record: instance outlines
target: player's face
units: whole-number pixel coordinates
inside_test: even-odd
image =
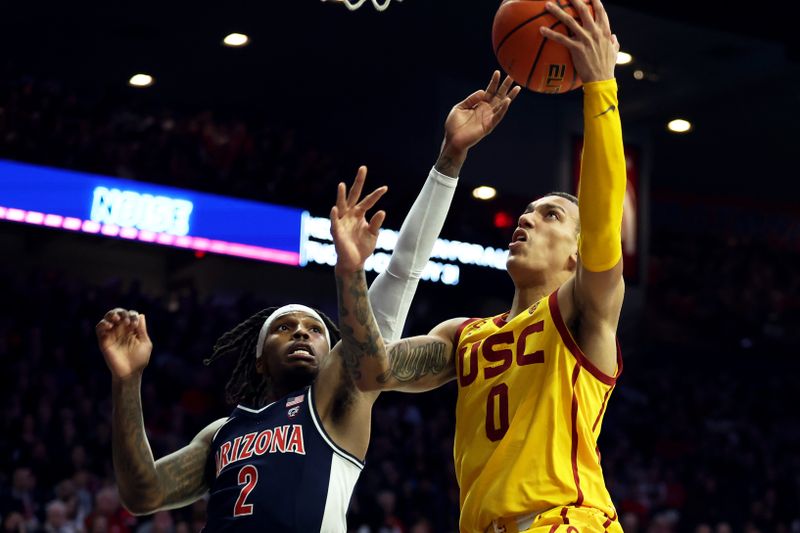
[[[298,381],[308,380],[306,384],[311,383],[318,373],[321,358],[326,357],[330,350],[326,338],[324,325],[315,318],[299,311],[279,317],[272,323],[264,341],[262,356],[262,363],[258,367],[261,373],[266,372],[272,379],[280,382],[285,380]]]
[[[577,263],[577,233],[579,216],[578,207],[568,199],[557,196],[546,196],[531,203],[519,218],[518,225],[512,236],[507,263],[508,271],[514,280],[523,279],[526,273],[543,273],[553,275],[561,272],[574,270]]]

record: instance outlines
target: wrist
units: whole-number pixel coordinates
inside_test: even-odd
[[[444,140],[440,153],[435,165],[436,170],[442,174],[450,177],[457,178],[468,154],[469,148],[455,145],[446,139]]]
[[[120,387],[140,384],[142,377],[144,368],[134,371],[124,376],[120,376],[112,374],[112,385]]]
[[[364,272],[364,265],[363,263],[356,265],[342,265],[337,263],[334,269],[335,275],[340,276],[338,277],[356,275]]]

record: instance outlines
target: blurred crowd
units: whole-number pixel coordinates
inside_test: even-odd
[[[0,273],[0,296],[15,307],[0,319],[0,512],[4,531],[200,531],[204,522],[204,502],[176,511],[136,519],[121,509],[114,485],[110,444],[110,379],[94,340],[94,325],[106,310],[119,305],[145,310],[156,348],[142,388],[145,420],[156,458],[178,448],[209,422],[229,410],[222,402],[224,378],[231,369],[224,360],[210,369],[201,364],[217,336],[259,308],[279,302],[201,300],[191,288],[183,287],[158,296],[145,296],[138,284],[97,286],[49,271],[22,272],[6,264]],[[769,342],[743,326],[752,312],[747,305],[727,308],[725,299],[704,301],[718,313],[729,313],[737,326],[717,327],[710,320],[705,342],[696,343],[697,336],[649,337],[647,342],[623,339],[627,367],[609,407],[601,439],[602,465],[626,532],[800,532],[800,416],[791,397],[800,366],[789,344]],[[387,394],[376,404],[371,448],[348,518],[354,533],[457,531],[458,497],[452,459],[454,387],[423,395]],[[677,275],[652,287],[647,322],[677,320],[689,328],[699,318],[669,301],[685,280]],[[713,274],[725,267],[721,262],[704,277],[699,266],[695,283],[715,283],[723,294],[758,280],[731,277],[727,288]],[[773,269],[756,247],[721,245],[744,263],[755,261]],[[765,307],[760,330],[771,323],[772,303],[757,298],[748,304]],[[721,250],[709,249],[717,261],[729,261]],[[423,292],[418,303],[431,306]],[[670,263],[663,256],[653,262]],[[741,343],[746,334],[752,343]]]
[[[22,77],[0,82],[0,157],[124,178],[155,182],[173,186],[313,209],[319,206],[324,214],[329,210],[328,200],[342,176],[336,156],[322,152],[290,126],[278,127],[254,113],[245,120],[208,111],[183,112],[146,105],[136,106],[108,94],[81,97],[58,82],[45,82]]]
[[[600,444],[605,475],[626,533],[745,533],[800,532],[800,415],[792,398],[800,364],[795,356],[800,334],[800,255],[750,238],[699,238],[691,233],[655,234],[647,272],[646,303],[639,327],[622,339],[626,369],[609,407]],[[205,522],[205,502],[148,517],[133,517],[121,507],[114,483],[110,444],[110,379],[94,339],[94,325],[108,309],[118,306],[146,310],[156,351],[144,379],[142,395],[146,426],[156,458],[183,446],[208,422],[227,413],[222,390],[231,364],[223,360],[210,369],[201,365],[216,337],[260,308],[285,301],[256,301],[248,295],[237,299],[203,299],[188,285],[153,296],[136,283],[100,285],[47,267],[27,272],[9,262],[0,264],[0,298],[8,304],[0,319],[0,519],[3,532],[197,532]],[[183,187],[307,206],[310,198],[328,197],[293,185],[295,179],[330,190],[337,177],[337,160],[297,141],[294,132],[269,125],[222,119],[211,114],[142,113],[83,101],[56,86],[19,80],[0,89],[0,157],[165,183]],[[376,403],[371,447],[347,517],[353,533],[418,533],[458,531],[458,492],[453,471],[452,445],[455,390],[452,385],[425,395],[386,394]],[[433,310],[438,304],[423,292],[413,305]],[[331,302],[306,302],[329,311]],[[413,334],[430,325],[416,322]]]

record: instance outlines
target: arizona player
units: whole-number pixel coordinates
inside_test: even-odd
[[[338,258],[336,270],[340,320],[344,333],[341,344],[337,328],[326,316],[310,308],[294,305],[261,311],[221,337],[207,363],[230,354],[239,358],[226,389],[228,400],[238,405],[229,418],[217,420],[200,432],[189,445],[155,462],[145,434],[140,397],[141,378],[152,349],[144,315],[122,309],[111,310],[97,326],[98,341],[112,376],[114,466],[123,503],[132,513],[145,514],[186,505],[210,492],[207,530],[216,531],[345,532],[345,512],[369,442],[371,408],[378,393],[358,388],[348,369],[363,355],[378,357],[383,345],[381,338],[398,338],[416,285],[444,220],[458,175],[451,156],[475,145],[498,125],[520,88],[512,88],[510,78],[501,84],[496,71],[486,91],[478,91],[452,108],[445,125],[446,137],[440,157],[404,223],[387,271],[379,276],[367,295],[362,263],[374,247],[381,215],[368,224],[363,214],[383,193],[381,189],[358,202],[367,170],[362,166],[348,198],[342,183],[330,217]],[[379,333],[367,302],[373,302]]]
[[[620,233],[626,173],[614,69],[619,44],[611,32],[607,14],[600,0],[593,0],[594,17],[582,1],[572,0],[581,23],[549,1],[547,9],[569,28],[571,38],[544,28],[542,34],[567,46],[584,85],[584,142],[579,199],[564,193],[551,193],[531,203],[520,217],[509,247],[507,268],[516,288],[508,313],[484,319],[453,319],[440,324],[427,336],[411,338],[389,348],[386,358],[359,360],[356,366],[361,389],[423,391],[456,379],[458,383],[454,453],[456,473],[460,488],[460,530],[467,533],[533,531],[538,532],[621,531],[613,504],[604,483],[597,441],[606,407],[623,365],[615,336],[624,296],[623,268]]]
[[[331,348],[340,333],[327,317],[308,307],[294,304],[256,314],[220,338],[215,347],[215,356],[234,351],[241,355],[226,392],[241,401],[230,417],[211,423],[186,447],[154,463],[143,428],[139,390],[142,370],[149,360],[152,344],[147,333],[145,316],[122,309],[111,310],[97,326],[98,341],[112,374],[112,444],[114,465],[123,502],[132,512],[141,514],[183,506],[210,492],[207,529],[213,531],[345,532],[345,512],[365,454],[369,436],[369,416],[373,398],[361,394],[341,370],[347,351],[358,350],[368,354],[383,349],[383,341],[371,313],[342,313],[343,341]],[[373,251],[384,214],[378,211],[368,224],[364,215],[387,190],[383,186],[358,202],[366,170],[361,167],[350,197],[344,200],[344,185],[340,185],[337,215],[331,221],[338,258],[336,267],[341,306],[368,305],[363,263]]]

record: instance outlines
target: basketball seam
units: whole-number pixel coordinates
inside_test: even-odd
[[[545,45],[548,41],[548,39],[544,38],[541,43],[536,55],[534,62],[527,78],[525,86],[530,88],[530,83],[537,66],[543,50]],[[554,25],[548,27],[553,30],[557,27],[563,23],[561,21],[557,21]]]
[[[525,21],[524,21],[507,33],[500,42],[495,50],[495,55],[497,55],[502,47],[511,36],[519,30],[531,22],[543,16],[552,14],[546,11],[540,13]],[[562,5],[559,2],[558,6],[562,8],[570,6],[570,2],[567,2]]]

